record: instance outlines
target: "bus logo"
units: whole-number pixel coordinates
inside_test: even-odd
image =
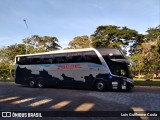
[[[66,65],[58,66],[57,70],[71,70],[79,68],[81,68],[81,65],[79,64],[73,65],[75,64],[68,64]]]

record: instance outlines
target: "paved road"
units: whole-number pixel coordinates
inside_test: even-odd
[[[18,85],[14,83],[6,83],[0,82],[0,111],[76,111],[130,111],[144,111],[142,112],[151,111],[160,111],[160,87],[158,88],[146,87],[135,87],[133,91],[131,92],[116,92],[110,91],[104,92],[100,92],[88,90],[78,90],[66,89],[44,88],[43,89],[37,88],[31,88],[24,86]],[[153,119],[159,119],[155,117],[144,117],[146,118],[138,117],[129,117],[131,118],[125,117],[121,117],[118,119],[139,119],[137,120],[144,119],[148,120]],[[71,117],[56,117],[56,119],[64,120],[69,119],[75,120],[78,118],[74,117],[70,118]],[[95,119],[95,117],[85,117],[82,119]],[[105,119],[107,118],[101,117],[96,117],[96,119]],[[118,118],[109,118],[112,120],[113,119],[114,120]],[[45,118],[48,119],[54,119],[52,118]],[[17,118],[20,119],[22,118]]]

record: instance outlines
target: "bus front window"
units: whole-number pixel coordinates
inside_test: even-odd
[[[130,73],[128,68],[128,64],[127,63],[115,62],[111,61],[113,62],[109,62],[108,65],[110,70],[113,75],[122,76],[122,77],[126,77],[130,78]]]

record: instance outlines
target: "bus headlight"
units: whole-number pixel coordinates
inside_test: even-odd
[[[127,80],[126,81],[130,83],[133,83],[133,79],[127,78]]]

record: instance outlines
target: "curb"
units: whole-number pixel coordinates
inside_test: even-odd
[[[139,88],[137,87],[144,88],[160,88],[160,86],[133,86],[136,88],[136,87]]]

